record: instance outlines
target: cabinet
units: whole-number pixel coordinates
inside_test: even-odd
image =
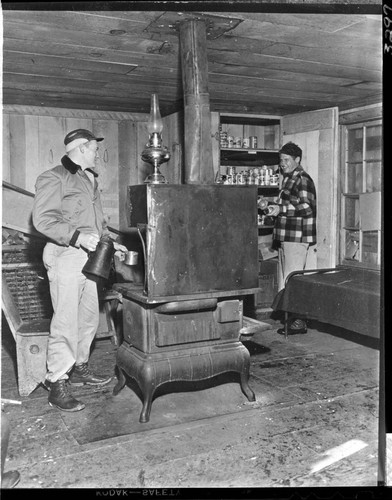
[[[216,172],[216,182],[227,184],[258,184],[258,195],[266,198],[270,201],[275,201],[279,191],[280,179],[278,171],[279,162],[280,134],[280,117],[276,116],[228,114],[221,113],[211,121],[217,125],[218,131],[215,135],[218,145],[213,147],[214,165],[217,165]],[[265,223],[263,218],[259,225],[263,235],[266,229],[272,230],[273,225],[269,223],[268,217]]]
[[[279,166],[279,151],[281,144],[281,118],[277,116],[247,115],[229,114],[223,113],[219,114],[212,113],[212,125],[217,130],[213,144],[213,162],[216,173],[216,182],[227,184],[256,184],[258,188],[258,197],[262,197],[271,202],[277,201],[281,179],[278,172]],[[259,253],[259,291],[254,295],[247,297],[245,304],[252,316],[255,310],[260,314],[270,307],[277,292],[277,259],[261,260],[266,256],[260,252],[268,252],[270,259],[271,253],[269,249],[272,245],[272,233],[274,225],[274,218],[262,216],[259,209],[258,225]],[[271,178],[271,174],[277,177]]]
[[[280,145],[280,117],[272,117],[256,115],[246,115],[226,114],[222,113],[219,115],[218,132],[216,138],[219,143],[219,148],[218,152],[219,158],[219,175],[225,175],[229,166],[247,171],[264,165],[269,167],[276,171],[279,163],[279,156],[278,152]],[[255,138],[256,144],[252,143],[251,138]]]

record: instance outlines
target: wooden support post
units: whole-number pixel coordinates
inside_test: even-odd
[[[180,37],[180,45],[184,99],[184,131],[185,155],[184,175],[183,179],[185,184],[212,184],[214,180],[214,174],[212,162],[211,119],[208,86],[208,73],[206,43],[206,29],[205,22],[195,19],[182,22],[179,27]]]

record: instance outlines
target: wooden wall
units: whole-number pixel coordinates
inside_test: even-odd
[[[68,132],[77,128],[86,128],[105,139],[99,145],[100,158],[97,165],[103,208],[108,217],[110,226],[123,232],[128,232],[126,208],[127,185],[143,183],[147,175],[152,172],[152,167],[141,160],[141,153],[148,139],[147,126],[148,114],[136,113],[105,112],[15,105],[3,107],[3,180],[28,192],[34,193],[36,179],[40,173],[59,164],[62,157],[65,153],[63,139]],[[177,114],[164,118],[165,126],[163,136],[171,153],[170,161],[162,168],[162,173],[167,176],[167,180],[173,183],[180,182],[181,160],[181,116]]]

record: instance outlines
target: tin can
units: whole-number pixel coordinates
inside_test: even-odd
[[[228,147],[227,135],[228,137],[227,131],[221,131],[220,134],[220,146],[226,148],[224,147]]]
[[[246,181],[244,173],[241,172],[236,175],[236,184],[242,185],[246,184]]]
[[[265,184],[266,185],[270,185],[270,169],[266,168],[268,167],[263,167],[264,180]]]
[[[234,140],[233,136],[228,136],[227,139],[228,143],[228,147],[231,148],[234,146]]]
[[[235,137],[234,140],[234,147],[239,148],[241,148],[242,144],[242,138],[240,137]]]
[[[250,148],[256,149],[257,147],[257,136],[250,136]]]
[[[243,148],[249,148],[250,146],[250,142],[249,138],[244,138],[243,141],[243,145],[242,143]]]
[[[235,168],[232,166],[228,166],[227,169],[227,175],[229,175],[234,176],[235,174]]]

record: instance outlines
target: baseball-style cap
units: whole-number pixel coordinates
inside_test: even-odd
[[[85,129],[77,129],[70,132],[66,135],[64,141],[66,153],[70,151],[81,144],[83,144],[92,140],[101,141],[105,138],[98,138],[94,136],[91,132]]]

